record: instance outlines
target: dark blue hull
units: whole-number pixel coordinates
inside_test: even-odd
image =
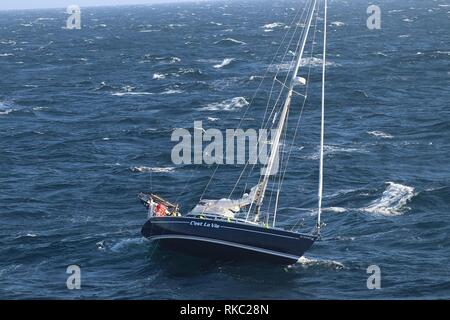
[[[153,241],[158,241],[161,246],[208,257],[217,257],[225,259],[238,260],[250,258],[289,264],[295,263],[312,245],[317,238],[316,236],[296,233],[279,229],[265,228],[257,225],[253,225],[209,219],[202,219],[194,217],[151,217],[144,225],[142,229],[142,235]]]

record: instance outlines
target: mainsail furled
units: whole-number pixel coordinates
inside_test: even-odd
[[[202,199],[194,208],[189,214],[217,214],[225,216],[225,217],[234,218],[235,214],[239,212],[242,208],[246,207],[252,203],[256,198],[256,194],[261,193],[261,184],[259,184],[250,189],[250,193],[245,193],[241,199],[235,199],[223,198],[218,200]]]

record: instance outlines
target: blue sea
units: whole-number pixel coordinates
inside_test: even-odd
[[[175,165],[171,159],[173,129],[192,129],[195,121],[202,121],[204,129],[236,128],[248,108],[243,126],[258,128],[266,108],[263,99],[271,85],[264,82],[251,106],[252,97],[296,11],[304,7],[304,0],[216,1],[113,7],[81,7],[81,30],[66,30],[66,9],[0,11],[0,299],[410,299],[450,299],[450,2],[446,0],[381,0],[376,3],[381,8],[381,29],[369,30],[366,24],[368,0],[334,0],[329,3],[325,149],[323,235],[296,265],[282,266],[259,263],[217,261],[161,250],[140,235],[140,229],[146,220],[146,211],[136,198],[140,191],[152,191],[181,204],[184,213],[197,203],[216,166],[210,165]],[[319,32],[317,50],[312,58],[311,98],[305,107],[301,130],[286,175],[279,206],[280,220],[305,218],[305,231],[316,220],[320,105],[321,38]],[[207,198],[227,197],[243,166],[220,165],[206,193]],[[81,267],[81,290],[68,290],[66,269],[70,264]],[[381,272],[381,289],[369,290],[367,267],[377,265]],[[294,119],[301,107],[294,103],[290,115]]]

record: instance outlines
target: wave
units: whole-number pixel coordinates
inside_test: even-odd
[[[159,29],[141,29],[143,30],[139,30],[139,32],[144,33],[157,32],[161,30]]]
[[[129,86],[128,85],[121,88],[125,91],[117,92],[115,92],[110,95],[116,96],[120,96],[135,95],[152,95],[155,93],[147,92],[138,92],[134,91],[135,89],[135,87]]]
[[[3,57],[14,56],[14,54],[10,53],[2,53],[1,52],[0,57]]]
[[[323,208],[323,211],[327,212],[342,213],[343,213],[347,211],[347,209],[342,207],[326,207],[328,208]]]
[[[273,22],[275,23],[271,23],[263,25],[262,28],[267,29],[272,29],[284,26],[284,23],[278,22]]]
[[[337,27],[341,27],[345,25],[345,23],[340,21],[335,21],[331,23],[332,26]]]
[[[160,94],[166,95],[171,94],[179,94],[184,92],[184,91],[176,89],[169,89],[165,91]]]
[[[136,96],[145,95],[152,95],[155,93],[147,92],[116,92],[111,94],[113,96],[121,96],[119,97],[130,95],[138,95]]]
[[[237,40],[232,38],[227,38],[214,42],[214,44],[220,44],[237,45],[246,45],[246,43],[242,41]]]
[[[168,27],[171,28],[180,27],[184,27],[187,25],[185,24],[169,24]]]
[[[156,62],[166,64],[172,64],[180,62],[182,60],[178,57],[174,56],[157,56],[150,54],[146,54],[141,57],[145,60],[151,61],[152,62]]]
[[[391,216],[400,215],[409,209],[406,205],[416,194],[413,187],[408,186],[392,182],[388,182],[387,181],[388,185],[386,189],[383,193],[380,199],[374,200],[368,207],[361,209],[366,212],[379,214],[387,216]]]
[[[219,64],[217,64],[213,66],[214,68],[218,69],[228,65],[236,59],[233,58],[226,58]]]
[[[164,79],[167,77],[163,74],[158,73],[154,73],[152,79],[158,80],[163,79]]]
[[[15,239],[28,238],[32,238],[37,237],[37,234],[33,233],[29,233],[25,234],[19,234],[19,235],[15,237]]]
[[[6,102],[1,102],[0,100],[0,115],[6,115],[17,110],[17,109],[11,107],[10,103]]]
[[[377,137],[379,137],[387,139],[392,139],[393,137],[392,135],[381,131],[368,131],[367,133],[370,135]]]
[[[174,171],[176,169],[173,167],[150,167],[142,166],[138,166],[136,167],[132,167],[131,170],[132,172],[149,173],[169,173]]]
[[[324,61],[320,58],[314,57],[307,57],[302,59],[300,63],[300,66],[306,66],[310,65],[313,67],[321,67]],[[275,72],[279,70],[284,71],[288,71],[292,70],[294,66],[292,62],[285,62],[283,63],[271,65],[269,69],[271,72]],[[334,67],[339,66],[339,65],[327,59],[326,66]]]
[[[14,109],[7,109],[3,111],[0,111],[0,115],[6,115],[16,110]]]
[[[249,103],[244,97],[233,97],[235,98],[228,99],[221,102],[217,102],[208,104],[207,107],[203,108],[203,110],[207,110],[212,111],[222,110],[229,111],[241,108],[250,104]]]
[[[365,153],[366,151],[361,149],[355,148],[350,148],[340,147],[329,145],[324,145],[324,156],[326,156],[339,153]],[[317,160],[321,157],[320,156],[319,150],[318,150],[312,154],[307,156],[303,156],[302,158],[310,160]]]
[[[179,68],[178,73],[176,73],[177,76],[182,75],[192,75],[196,76],[198,75],[202,75],[202,71],[200,69],[194,68]]]

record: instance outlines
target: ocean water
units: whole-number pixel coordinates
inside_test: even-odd
[[[64,9],[0,11],[0,299],[40,298],[63,299],[85,298],[102,299],[419,299],[450,298],[450,103],[450,3],[446,0],[380,0],[381,30],[369,30],[366,25],[368,1],[330,1],[326,118],[324,204],[324,235],[298,263],[288,267],[251,263],[228,263],[162,251],[141,237],[140,230],[147,216],[137,199],[138,192],[150,189],[182,205],[185,211],[196,204],[215,167],[204,165],[174,165],[171,160],[171,134],[174,128],[192,128],[194,119],[203,121],[204,128],[235,129],[296,10],[304,5],[302,1],[245,0],[120,7],[81,8],[82,30],[65,30],[67,16]],[[299,217],[314,222],[317,187],[318,160],[319,78],[312,80],[311,102],[307,104],[298,145],[289,167],[280,201],[280,216]],[[240,165],[221,165],[207,192],[208,197],[223,197],[229,193],[241,169]],[[258,97],[249,108],[245,127],[258,127],[266,106]],[[75,264],[81,267],[81,290],[66,289],[66,267]],[[381,271],[381,290],[367,290],[367,267],[378,264]],[[313,71],[320,71],[320,51],[312,57]],[[261,95],[271,88],[264,83]]]

